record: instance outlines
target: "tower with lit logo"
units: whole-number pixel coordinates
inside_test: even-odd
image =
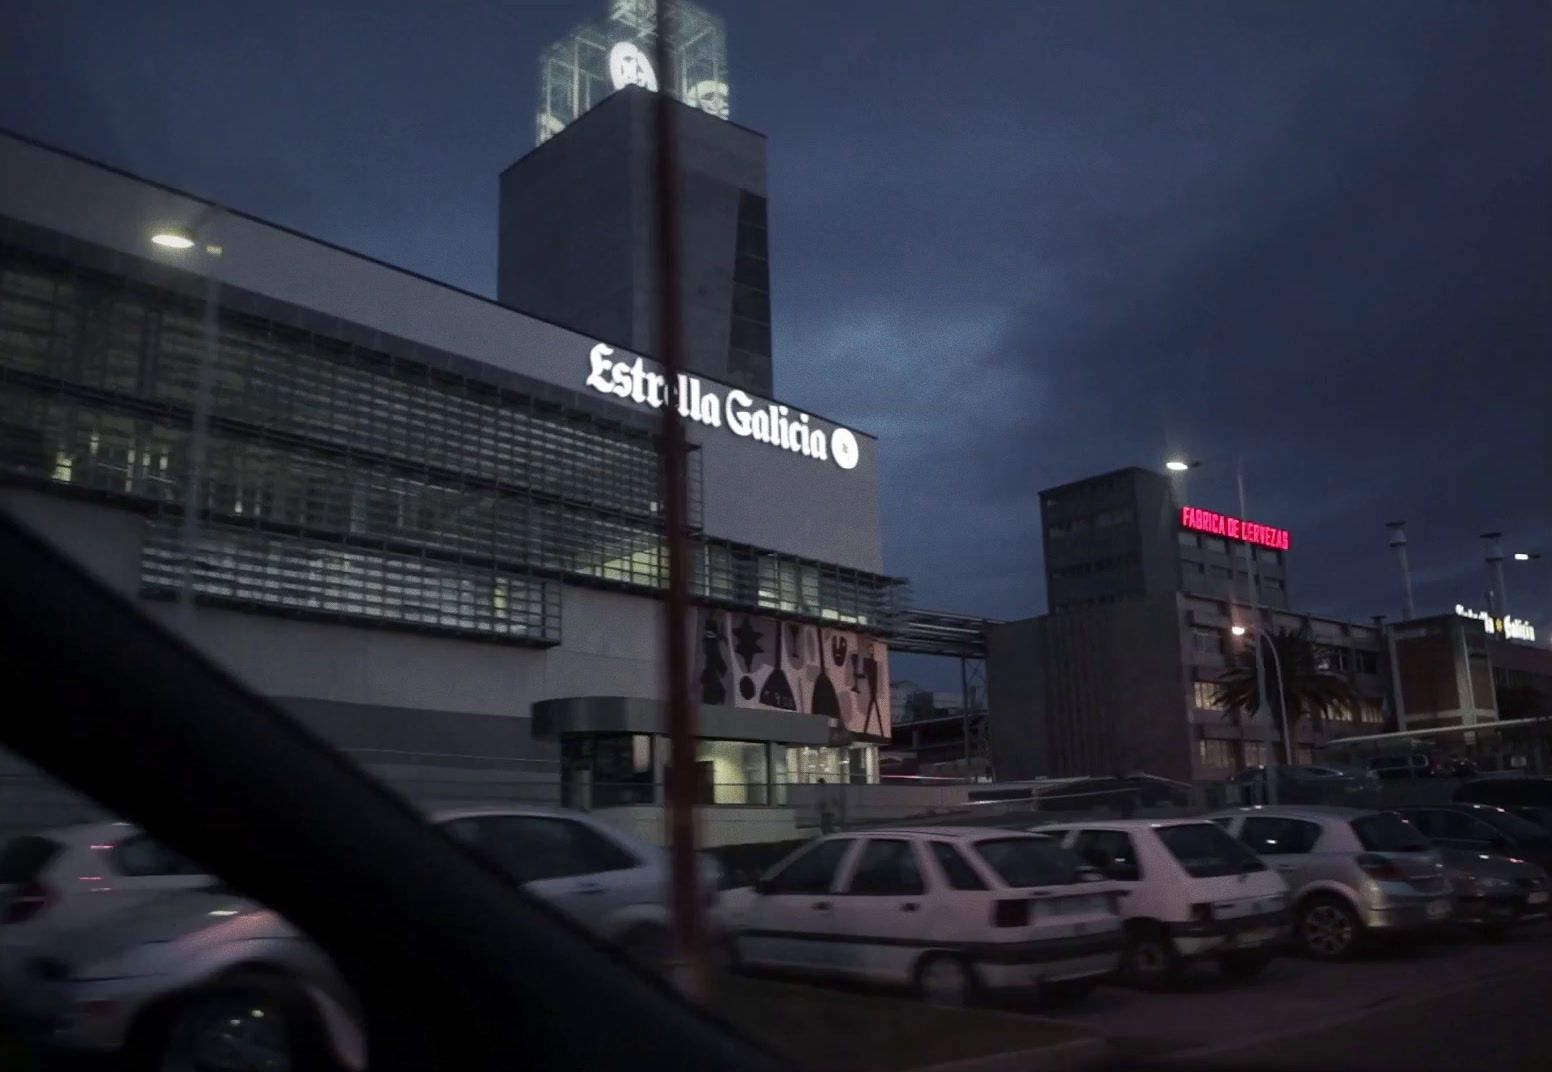
[[[726,38],[722,20],[683,0],[676,5],[676,27],[668,48],[676,74],[671,85],[661,85],[667,75],[656,70],[658,0],[610,0],[608,17],[583,23],[544,51],[540,61],[535,144],[543,144],[612,93],[631,85],[666,92],[676,100],[720,119],[729,118]]]
[[[767,224],[765,138],[729,121],[725,34],[720,20],[686,2],[677,4],[672,85],[655,66],[657,24],[655,0],[610,0],[608,18],[581,26],[540,56],[537,147],[501,174],[497,296],[508,306],[594,336],[598,341],[653,357],[658,345],[658,264],[655,241],[654,109],[663,91],[674,99],[681,255],[682,361],[685,371],[768,397],[772,394],[771,313]]]

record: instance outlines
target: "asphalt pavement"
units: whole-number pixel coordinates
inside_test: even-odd
[[[1501,944],[1449,939],[1377,950],[1342,965],[1322,964],[1291,956],[1278,958],[1260,979],[1240,985],[1219,977],[1209,965],[1197,966],[1178,992],[1142,993],[1115,987],[1102,988],[1080,1009],[1044,1014],[1101,1033],[1120,1057],[1113,1068],[1317,1070],[1324,1072],[1457,1072],[1465,1067],[1507,1072],[1552,1070],[1552,927],[1541,925],[1519,931]]]

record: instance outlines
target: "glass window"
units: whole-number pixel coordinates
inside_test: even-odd
[[[1073,848],[1083,862],[1095,867],[1111,878],[1124,881],[1138,881],[1141,877],[1131,836],[1123,831],[1095,830],[1080,831],[1074,841]]]
[[[1305,854],[1311,852],[1319,838],[1321,830],[1319,824],[1298,820],[1273,817],[1251,817],[1246,819],[1239,839],[1259,855]]]
[[[949,887],[956,890],[983,890],[987,888],[985,883],[956,847],[944,842],[930,842],[930,849]]]
[[[1157,828],[1156,832],[1160,840],[1190,876],[1199,878],[1223,876],[1266,869],[1266,865],[1252,852],[1214,824],[1204,821]]]
[[[139,877],[202,874],[203,870],[184,857],[146,836],[135,836],[121,842],[112,850],[110,861],[114,870],[121,875]]]
[[[1370,851],[1383,852],[1406,852],[1425,851],[1430,847],[1429,842],[1414,828],[1392,812],[1382,812],[1352,820],[1350,825],[1363,848]]]
[[[1203,547],[1208,551],[1219,554],[1226,554],[1228,549],[1224,539],[1210,536],[1205,536],[1203,539]]]
[[[1538,824],[1505,811],[1496,809],[1478,811],[1475,820],[1491,828],[1491,833],[1495,835],[1499,833],[1507,834],[1518,841],[1545,841],[1549,833]]]
[[[1186,531],[1182,531],[1178,533],[1178,539],[1180,546],[1188,548],[1196,548],[1200,547],[1200,539],[1197,533]]]
[[[1233,741],[1209,738],[1198,739],[1199,757],[1203,765],[1210,767],[1231,770],[1236,767]]]
[[[1018,837],[981,840],[975,843],[975,850],[1009,887],[1020,888],[1076,883],[1079,858],[1052,839],[1040,837]]]
[[[1242,747],[1244,758],[1244,765],[1248,767],[1265,766],[1268,758],[1268,748],[1266,742],[1254,741],[1244,741]]]
[[[766,892],[772,894],[816,894],[828,892],[833,882],[837,868],[855,839],[837,838],[819,842],[810,847],[766,881]]]
[[[1207,710],[1223,710],[1223,705],[1217,698],[1218,686],[1217,682],[1198,680],[1193,682],[1193,705],[1197,708]]]
[[[768,801],[767,745],[762,742],[751,742],[716,740],[698,740],[695,745],[700,804],[765,805]]]
[[[581,823],[573,820],[540,816],[486,816],[452,821],[446,828],[455,839],[469,845],[520,883],[585,874],[622,870],[638,866],[641,862],[619,845]]]
[[[1222,632],[1217,629],[1201,627],[1194,627],[1193,632],[1193,647],[1195,652],[1199,654],[1221,655],[1224,649]]]
[[[846,892],[856,895],[897,896],[920,894],[925,888],[913,844],[907,840],[887,839],[871,839],[866,842]]]
[[[652,803],[654,799],[654,781],[652,737],[646,734],[620,734],[616,735],[601,735],[593,739],[593,753],[591,777],[593,807],[602,807]]]
[[[23,836],[12,839],[0,853],[0,884],[18,885],[30,882],[38,876],[62,850],[63,846],[48,838],[37,836]]]

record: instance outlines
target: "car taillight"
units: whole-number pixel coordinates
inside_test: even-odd
[[[1195,903],[1190,906],[1191,916],[1194,922],[1207,924],[1213,922],[1213,907],[1211,903]]]
[[[1022,899],[1017,900],[999,900],[994,902],[992,923],[996,927],[1019,927],[1028,925],[1030,917],[1030,901]]]
[[[1366,853],[1358,856],[1355,861],[1358,867],[1370,877],[1382,881],[1401,881],[1405,879],[1405,875],[1397,864],[1387,857],[1378,854]]]
[[[8,924],[16,924],[34,919],[48,907],[52,900],[52,892],[41,882],[35,880],[26,883],[17,889],[6,904],[4,922]]]

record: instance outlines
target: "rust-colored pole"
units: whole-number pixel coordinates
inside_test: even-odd
[[[671,96],[679,73],[671,47],[677,16],[675,0],[658,0],[655,55],[659,84],[654,110],[656,233],[659,277],[658,358],[671,389],[669,403],[662,406],[662,447],[667,551],[666,648],[667,703],[670,752],[666,795],[676,959],[686,970],[685,984],[692,999],[705,1002],[711,992],[696,853],[695,794],[695,747],[696,713],[690,685],[690,655],[685,432],[677,404],[683,330],[680,294],[681,267],[675,103]]]

